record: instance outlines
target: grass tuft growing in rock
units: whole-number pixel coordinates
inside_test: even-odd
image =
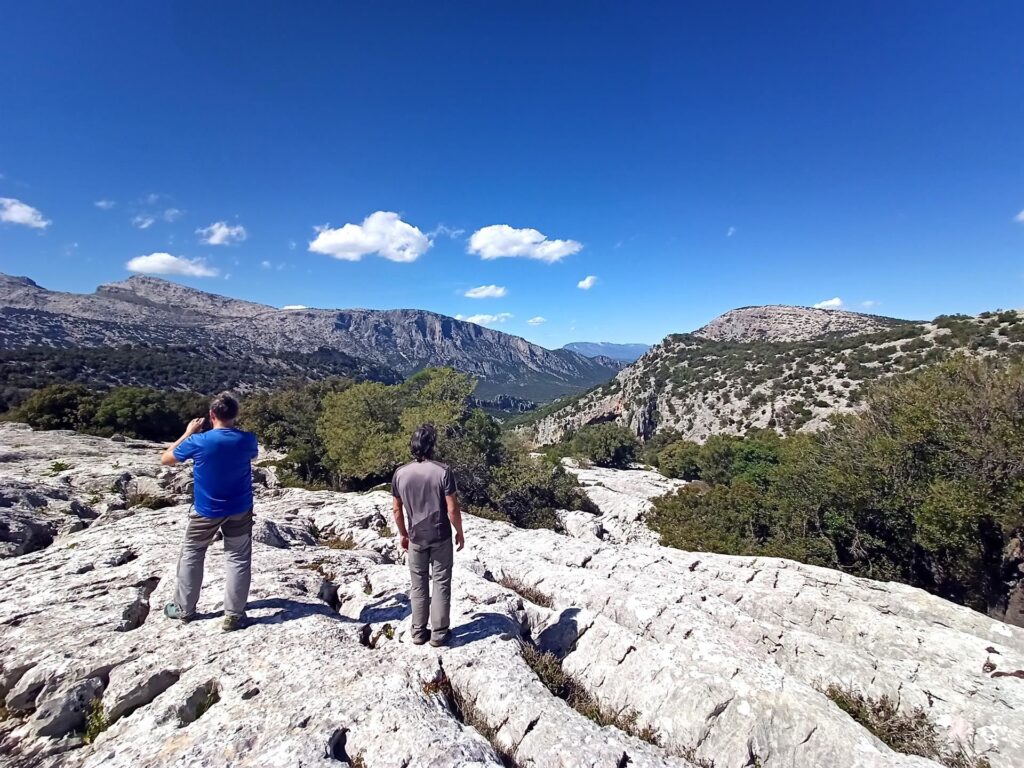
[[[435,677],[423,683],[422,690],[429,696],[439,696],[444,702],[449,711],[462,723],[475,729],[492,747],[505,768],[522,768],[516,759],[515,749],[509,750],[497,740],[497,731],[488,724],[476,709],[474,705],[459,693],[452,685],[442,668]]]
[[[340,550],[351,550],[356,548],[355,542],[351,534],[347,534],[344,536],[336,536],[326,539],[325,544],[328,548]]]
[[[49,473],[51,476],[55,476],[63,472],[72,468],[72,465],[62,461],[55,461],[50,464]]]
[[[553,607],[553,601],[551,597],[537,589],[526,584],[516,577],[505,575],[503,574],[497,581],[500,585],[518,594],[525,599],[537,605],[547,608]]]
[[[98,736],[108,728],[110,723],[100,698],[96,698],[91,702],[86,716],[85,729],[83,739],[86,744],[90,744],[94,743]]]
[[[169,507],[174,506],[175,502],[171,499],[164,497],[145,494],[128,494],[125,498],[125,502],[128,508],[136,507],[140,507],[152,510],[157,510]]]
[[[613,726],[635,737],[651,743],[657,744],[655,732],[649,728],[640,729],[637,725],[638,713],[630,710],[616,713],[603,708],[595,698],[575,679],[564,671],[561,660],[553,653],[541,651],[530,643],[523,643],[521,647],[524,660],[551,693],[565,701],[579,713],[601,726]]]
[[[885,695],[876,699],[866,697],[853,689],[832,684],[825,689],[824,694],[851,717],[894,751],[932,759],[950,768],[991,768],[990,761],[986,757],[975,755],[962,744],[951,751],[944,750],[934,724],[923,709],[918,708],[907,712],[900,712],[896,701]]]

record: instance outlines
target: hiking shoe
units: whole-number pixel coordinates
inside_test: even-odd
[[[246,616],[231,615],[227,615],[223,618],[222,625],[222,632],[228,632],[235,631],[243,628],[246,623]]]
[[[185,615],[175,603],[169,603],[164,606],[163,611],[166,617],[176,620],[180,620],[184,623],[188,623],[192,619],[192,615]]]
[[[412,634],[411,641],[413,644],[418,646],[426,644],[430,636],[423,634]]]
[[[444,646],[448,644],[451,634],[447,629],[442,635],[435,637],[431,637],[430,641],[430,645],[435,648]]]

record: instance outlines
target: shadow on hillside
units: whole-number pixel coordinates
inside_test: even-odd
[[[275,624],[317,615],[344,622],[355,623],[352,619],[342,616],[325,603],[315,602],[305,602],[282,598],[265,598],[248,603],[247,610],[251,612],[266,609],[277,610],[273,614],[250,618],[248,622],[249,626],[264,624]]]
[[[495,613],[477,613],[468,623],[453,627],[451,632],[450,647],[460,647],[493,636],[501,636],[505,639],[517,639],[521,637],[521,628],[519,624],[506,615]]]

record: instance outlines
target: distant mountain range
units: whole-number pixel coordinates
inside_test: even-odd
[[[476,376],[480,382],[476,395],[482,399],[499,401],[504,397],[543,402],[586,389],[615,376],[622,364],[605,357],[594,359],[567,349],[549,350],[512,335],[431,312],[410,309],[378,310],[281,309],[208,293],[157,278],[139,276],[99,287],[93,295],[48,291],[27,278],[0,275],[0,385],[17,386],[49,376],[97,383],[187,387],[199,389],[263,387],[293,376],[351,375],[391,381],[431,366],[449,366]]]
[[[540,444],[554,443],[584,425],[613,421],[627,426],[643,439],[668,428],[699,442],[716,433],[742,434],[753,428],[773,428],[783,432],[820,429],[832,414],[857,411],[861,406],[861,389],[866,383],[939,362],[957,352],[1014,357],[1024,355],[1024,316],[1014,311],[988,312],[978,316],[941,316],[930,322],[916,322],[848,312],[784,306],[747,307],[730,311],[693,333],[671,335],[610,381],[581,396],[547,406],[521,420],[524,429]]]
[[[591,358],[606,358],[628,363],[634,362],[652,347],[647,344],[619,344],[607,342],[574,342],[565,345],[563,348]]]

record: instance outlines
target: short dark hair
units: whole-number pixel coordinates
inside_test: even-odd
[[[430,424],[424,424],[414,432],[410,441],[410,449],[413,456],[417,461],[421,461],[432,458],[437,436],[435,427]]]
[[[239,410],[239,402],[228,392],[222,392],[213,399],[210,404],[210,411],[217,419],[223,422],[228,422],[233,421],[237,418]]]

